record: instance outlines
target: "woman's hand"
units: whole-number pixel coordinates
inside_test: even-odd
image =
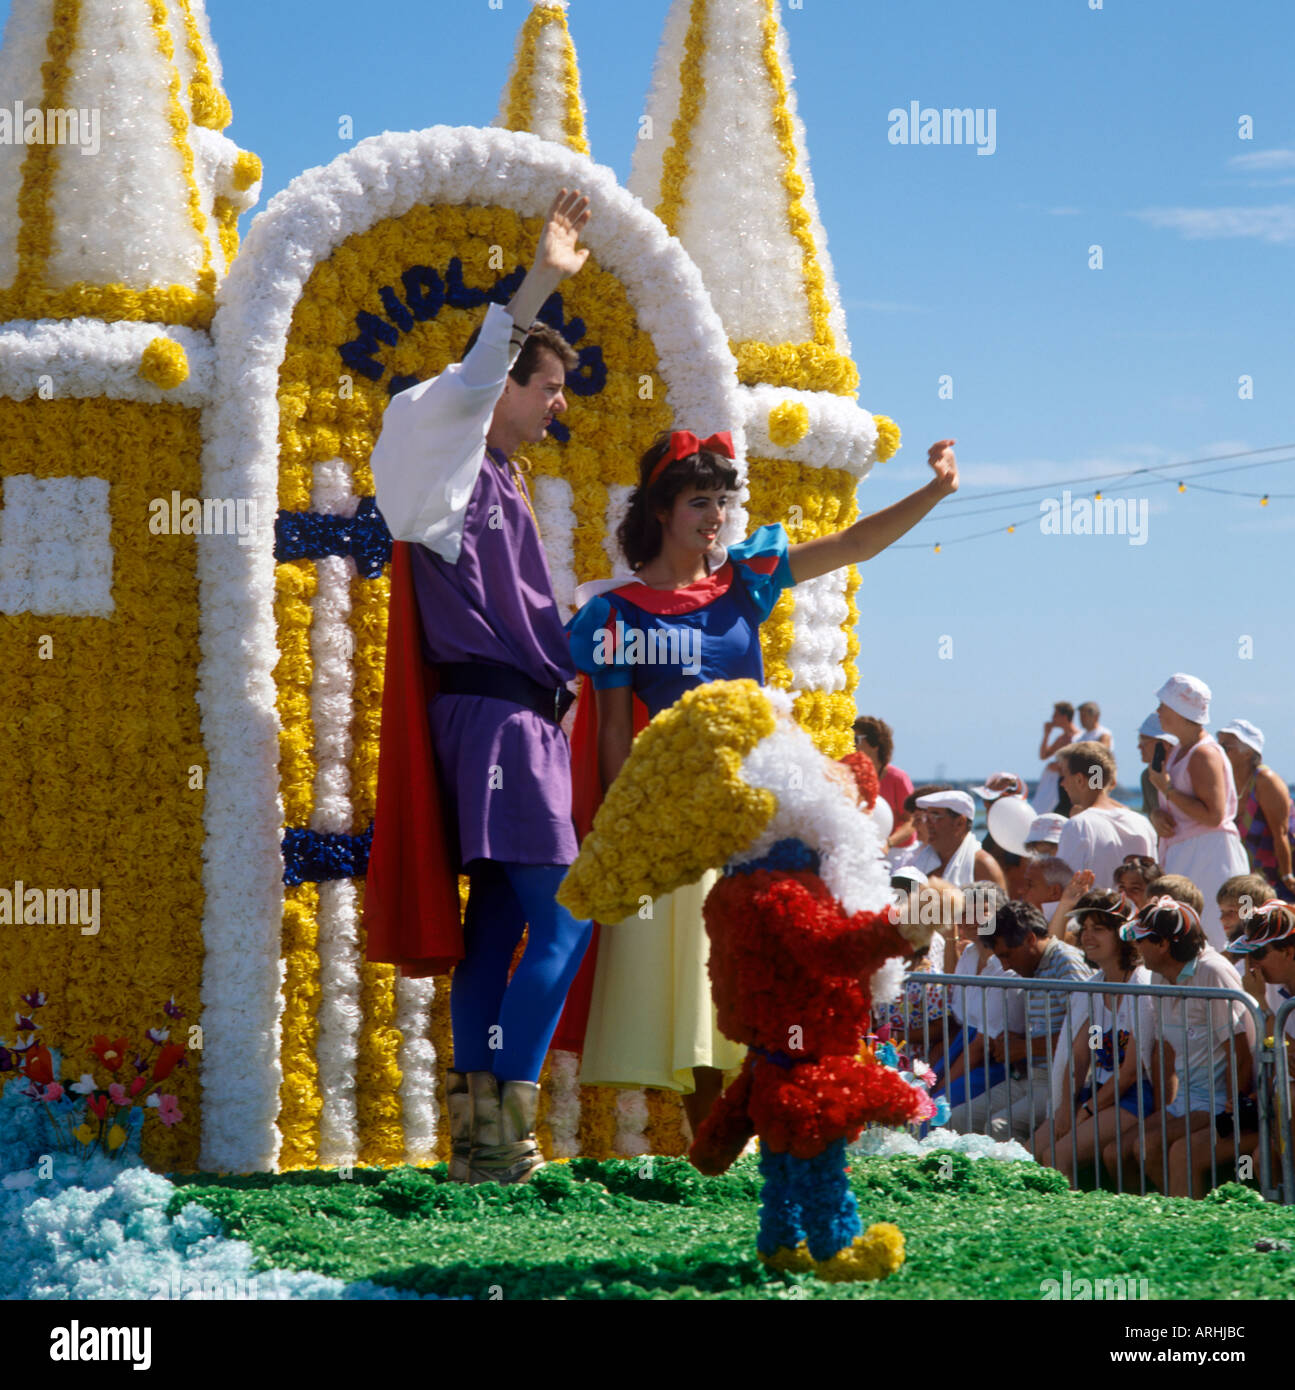
[[[1148,781],[1162,794],[1167,794],[1171,788],[1172,784],[1169,775],[1163,769],[1159,770],[1147,768]]]
[[[959,482],[956,459],[952,446],[957,442],[951,438],[933,443],[928,450],[928,461],[935,474],[936,489],[943,497],[958,491]]]

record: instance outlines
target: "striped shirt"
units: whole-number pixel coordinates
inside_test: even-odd
[[[1049,937],[1032,978],[1038,980],[1087,980],[1097,972],[1087,965],[1080,950],[1054,937]],[[1026,1011],[1029,1036],[1033,1038],[1056,1033],[1066,1019],[1070,996],[1067,991],[1026,991]]]

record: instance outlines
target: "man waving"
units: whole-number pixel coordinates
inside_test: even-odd
[[[449,1177],[457,1181],[524,1181],[542,1164],[534,1134],[542,1061],[592,930],[556,903],[556,889],[578,850],[571,817],[570,754],[560,721],[575,673],[525,480],[510,458],[523,443],[542,441],[555,416],[565,409],[565,378],[578,359],[564,338],[533,318],[562,281],[580,270],[589,254],[577,242],[590,217],[588,198],[563,188],[549,210],[533,265],[506,309],[492,303],[462,362],[392,398],[371,461],[379,508],[396,542],[388,642],[387,687],[411,669],[407,645],[419,643],[434,672],[435,692],[412,720],[427,719],[438,777],[427,799],[440,799],[453,867],[469,875],[470,892],[459,943],[457,905],[443,894],[429,922],[428,895],[410,877],[435,873],[414,831],[426,813],[413,799],[402,733],[410,716],[385,690],[375,833],[365,900],[370,959],[399,962],[409,974],[441,973],[459,956],[450,990],[455,1062],[446,1082],[453,1151]],[[529,928],[526,950],[510,982],[509,969],[524,928]]]

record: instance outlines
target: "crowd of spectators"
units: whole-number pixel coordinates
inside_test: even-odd
[[[1022,778],[998,772],[973,790],[985,801],[990,834],[975,836],[976,806],[968,793],[944,784],[917,786],[903,773],[890,782],[896,826],[887,849],[898,903],[922,892],[938,895],[940,928],[896,1002],[877,1015],[903,1053],[933,1066],[955,1130],[1017,1140],[1074,1182],[1086,1171],[1104,1185],[1193,1197],[1233,1174],[1258,1177],[1261,1106],[1272,1116],[1267,1132],[1274,1180],[1281,1178],[1280,1145],[1292,1143],[1291,1098],[1259,1093],[1255,1080],[1256,1016],[1270,1038],[1278,1011],[1295,991],[1295,876],[1291,875],[1290,796],[1261,762],[1263,734],[1246,720],[1235,721],[1216,741],[1207,734],[1209,688],[1189,676],[1174,676],[1159,693],[1160,705],[1138,730],[1137,746],[1144,765],[1142,813],[1117,801],[1114,741],[1093,701],[1078,707],[1084,737],[1073,724],[1074,706],[1058,703],[1040,749],[1056,785],[1030,805]],[[871,716],[855,726],[884,780],[894,749],[893,731]],[[972,985],[1012,977],[1068,986],[1047,990]],[[1079,985],[1174,986],[1173,996],[1075,987]],[[967,978],[967,984],[925,984],[926,972]],[[1229,991],[1243,998],[1193,997],[1206,989]],[[1295,1041],[1294,1011],[1289,1013],[1284,1044]]]

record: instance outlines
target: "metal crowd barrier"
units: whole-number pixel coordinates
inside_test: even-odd
[[[1089,995],[1086,1013],[1075,1020],[1075,1030],[1095,1027],[1092,995],[1131,995],[1147,1000],[1155,1015],[1149,1037],[1142,1006],[1133,1008],[1129,1043],[1139,1060],[1135,1083],[1136,1114],[1123,1109],[1118,1093],[1114,1108],[1115,1192],[1126,1191],[1124,1140],[1136,1133],[1135,1159],[1141,1194],[1147,1193],[1147,1164],[1136,1159],[1159,1124],[1161,1192],[1170,1189],[1166,1105],[1148,1115],[1142,1077],[1160,1082],[1155,1093],[1164,1098],[1172,1075],[1156,1039],[1164,1039],[1167,1000],[1172,1022],[1184,1041],[1189,1037],[1188,1004],[1219,1000],[1227,1010],[1226,1073],[1232,1099],[1238,1095],[1239,1085],[1233,1006],[1239,1004],[1249,1012],[1255,1028],[1252,1090],[1257,1099],[1257,1130],[1243,1131],[1235,1102],[1231,1114],[1232,1154],[1223,1158],[1249,1169],[1241,1160],[1253,1152],[1260,1190],[1267,1199],[1295,1203],[1290,1057],[1281,1042],[1295,1000],[1284,1002],[1275,1022],[1273,1048],[1265,1047],[1264,1013],[1245,992],[1215,988],[912,972],[906,976],[899,1003],[908,1018],[920,1014],[920,1028],[909,1028],[904,1051],[929,1062],[934,1026],[946,1059],[958,1026],[951,1012],[950,997],[960,993],[959,1012],[966,1018],[968,991],[981,990],[979,1020],[985,1024],[989,989],[1003,992],[1002,1022],[1006,1037],[1022,1037],[1006,1031],[1010,994],[1040,992],[1067,996],[1059,1031],[1030,1038],[1027,1007],[1024,1066],[1007,1067],[1005,1107],[1010,1138],[1016,1106],[1024,1106],[1031,1123],[1026,1147],[1033,1149],[1032,1137],[1047,1126],[1036,1159],[1045,1164],[1056,1156],[1058,1107],[1054,1092],[1060,1088],[1069,1111],[1071,1137],[1078,1122],[1077,1090],[1091,1078],[1091,1097],[1097,1096],[1096,1065],[1090,1045],[1090,1077],[1071,1077],[1071,1050],[1078,1033],[1069,1027],[1074,997]],[[1208,1145],[1210,1188],[1219,1185],[1218,1131],[1213,1120],[1229,1101],[1228,1089],[1218,1089],[1213,1017],[1216,1005],[1207,1007],[1209,1125],[1202,1130],[1191,1128],[1192,1068],[1191,1047],[1183,1047],[1181,1090],[1187,1122],[1183,1138],[1189,1184],[1197,1183],[1193,1151],[1201,1158],[1201,1144]],[[950,1125],[962,1131],[987,1133],[991,1114],[987,1104],[980,1128],[971,1125],[974,1101],[964,1083],[964,1098],[955,1106]],[[944,1006],[937,1018],[929,1016],[927,987],[944,986]],[[1035,1084],[1046,1074],[1050,1088],[1042,1117],[1038,1117]],[[1099,1191],[1103,1185],[1102,1139],[1091,1161]],[[1065,1082],[1058,1088],[1054,1067],[1059,1042],[1064,1048]],[[989,1049],[986,1039],[982,1097],[991,1091]],[[1070,1169],[1071,1185],[1078,1185],[1080,1161],[1072,1143]],[[1280,1181],[1274,1177],[1273,1154],[1280,1152]],[[948,1063],[934,1094],[942,1094],[947,1082]],[[1114,1082],[1119,1084],[1120,1058],[1114,1055]],[[907,993],[908,985],[921,986],[913,1000]],[[1044,1054],[1036,1058],[1033,1050],[1042,1041]]]

